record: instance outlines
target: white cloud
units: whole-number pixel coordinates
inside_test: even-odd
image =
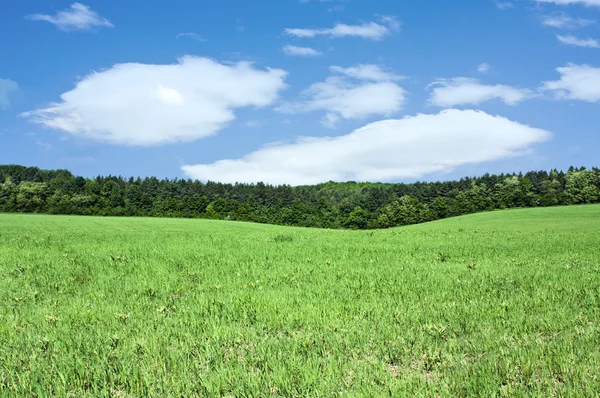
[[[323,111],[327,112],[322,122],[327,127],[333,127],[339,119],[359,119],[377,115],[389,115],[400,110],[405,102],[406,91],[391,80],[396,80],[400,77],[383,71],[375,65],[359,65],[346,69],[335,66],[330,67],[332,71],[340,73],[346,76],[333,76],[328,78],[323,82],[314,83],[306,90],[301,95],[307,99],[303,101],[286,103],[275,109],[284,113],[299,113],[315,111]]]
[[[489,71],[490,67],[491,66],[487,63],[483,63],[479,65],[478,64],[477,71],[481,73],[487,73]]]
[[[514,7],[514,4],[510,2],[495,2],[496,7],[501,10],[508,9]]]
[[[237,21],[236,30],[239,32],[243,32],[245,31],[245,27],[242,24],[241,20],[238,17]]]
[[[4,110],[9,108],[11,103],[11,98],[20,92],[19,88],[17,83],[13,81],[8,79],[4,79],[0,78],[0,110]]]
[[[185,100],[181,93],[176,89],[166,87],[159,83],[156,92],[156,98],[160,101],[166,104],[183,105],[185,102]]]
[[[82,30],[89,30],[98,27],[115,27],[112,23],[85,5],[78,3],[73,3],[69,9],[58,12],[55,16],[43,14],[35,14],[27,16],[27,19],[34,20],[45,21],[53,24],[63,31]]]
[[[343,68],[339,66],[330,66],[330,71],[345,75],[349,77],[361,80],[380,81],[389,81],[400,80],[404,78],[403,76],[395,75],[395,74],[383,71],[378,65],[370,64],[361,64],[347,68]]]
[[[287,45],[283,47],[283,49],[284,53],[291,56],[318,56],[322,55],[322,53],[312,48],[308,47],[300,47],[291,45]]]
[[[320,35],[329,36],[334,38],[345,37],[359,37],[372,40],[380,40],[384,37],[399,29],[400,23],[398,19],[393,16],[386,15],[379,18],[381,23],[371,22],[367,22],[360,25],[350,25],[338,23],[333,28],[317,29],[293,28],[286,28],[284,33],[288,35],[304,38],[312,38]]]
[[[348,1],[349,0],[299,0],[300,3],[318,2],[322,3],[327,2],[333,2],[344,3]],[[328,12],[340,12],[344,10],[345,6],[343,4],[339,4],[334,6],[327,9]]]
[[[514,105],[532,96],[532,91],[525,89],[520,89],[504,85],[487,85],[481,84],[479,80],[471,78],[460,77],[449,79],[437,79],[427,87],[434,87],[429,100],[429,104],[441,107],[450,107],[470,104],[477,105],[483,102],[494,100],[500,100],[509,105]]]
[[[558,5],[572,5],[576,4],[588,6],[600,6],[600,0],[534,0],[540,3],[550,3]]]
[[[237,182],[252,183],[261,181],[266,183],[299,185],[312,184],[328,181],[386,181],[410,178],[419,178],[430,173],[450,171],[461,165],[487,162],[528,153],[532,145],[550,139],[551,133],[479,111],[467,110],[445,110],[438,114],[422,114],[397,120],[385,120],[369,124],[349,134],[336,137],[303,137],[292,143],[268,145],[239,159],[227,159],[208,164],[186,165],[181,168],[186,176],[204,181]]]
[[[248,106],[263,107],[271,104],[286,86],[284,82],[287,73],[277,69],[258,70],[247,62],[226,65],[207,58],[186,56],[176,64],[162,65],[152,65],[132,63],[115,65],[107,70],[92,73],[79,81],[74,89],[61,95],[61,101],[50,106],[21,114],[31,121],[46,127],[97,140],[115,144],[147,146],[176,142],[188,142],[214,134],[235,118],[234,109]]]
[[[375,40],[379,40],[390,33],[388,27],[372,22],[361,25],[355,25],[337,24],[333,29],[310,29],[288,28],[284,30],[286,34],[298,37],[307,38],[311,38],[320,35],[328,35],[332,37],[341,37],[352,36],[365,38]]]
[[[600,68],[593,67],[585,64],[581,65],[570,64],[556,69],[561,75],[560,80],[542,82],[541,91],[550,91],[559,99],[565,99],[578,100],[590,102],[596,102],[600,101]]]
[[[245,123],[245,127],[252,128],[261,126],[263,123],[259,121],[255,120],[250,120]]]
[[[600,43],[596,39],[588,38],[582,39],[577,37],[573,35],[556,35],[557,38],[561,43],[574,46],[592,48],[600,48]]]
[[[192,32],[186,32],[184,33],[179,33],[176,37],[176,38],[187,37],[197,41],[202,42],[207,41],[202,36],[196,33]]]
[[[52,144],[45,142],[44,142],[40,140],[36,140],[35,144],[41,147],[47,151],[51,150],[53,148]]]
[[[596,23],[592,20],[580,18],[573,18],[563,12],[543,16],[542,21],[543,25],[555,28],[568,29],[576,29],[588,26]]]
[[[328,8],[328,12],[342,12],[345,8],[345,6],[341,5],[336,5],[336,6]]]
[[[389,15],[380,15],[379,18],[380,21],[391,29],[395,31],[399,30],[401,26],[401,23],[397,16]]]

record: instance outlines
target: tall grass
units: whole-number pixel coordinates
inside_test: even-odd
[[[300,229],[220,221],[15,215],[0,215],[0,396],[71,396],[75,397],[310,396],[595,396],[600,389],[600,206],[590,206],[506,211],[480,214],[398,229],[364,232]]]

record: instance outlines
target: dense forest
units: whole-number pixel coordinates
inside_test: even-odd
[[[132,178],[113,176],[90,178],[77,177],[67,170],[42,170],[38,168],[9,165],[0,167],[0,212],[41,213],[83,215],[173,217],[237,220],[284,225],[329,228],[372,229],[411,224],[466,214],[497,209],[594,203],[600,202],[600,169],[570,168],[566,173],[561,171],[534,171],[523,174],[486,175],[475,178],[464,178],[458,181],[384,184],[380,183],[330,182],[312,186],[273,186],[261,183],[253,184],[227,184],[180,179]]]

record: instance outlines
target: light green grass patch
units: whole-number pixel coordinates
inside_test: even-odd
[[[361,232],[290,228],[245,223],[176,219],[108,218],[28,215],[0,215],[0,396],[186,396],[482,396],[595,396],[600,389],[600,205],[482,213],[397,229]]]

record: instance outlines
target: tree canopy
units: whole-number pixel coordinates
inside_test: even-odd
[[[600,169],[571,168],[567,171],[533,171],[523,174],[486,175],[473,178],[463,178],[457,181],[402,183],[387,184],[381,183],[331,182],[310,186],[274,186],[262,183],[252,184],[228,184],[194,181],[188,179],[126,178],[111,175],[86,178],[75,176],[67,170],[42,170],[36,167],[9,165],[0,167],[0,212],[9,212],[117,216],[177,217],[250,221],[254,222],[307,227],[364,229],[383,228],[412,224],[471,213],[497,209],[594,203],[600,202]]]

